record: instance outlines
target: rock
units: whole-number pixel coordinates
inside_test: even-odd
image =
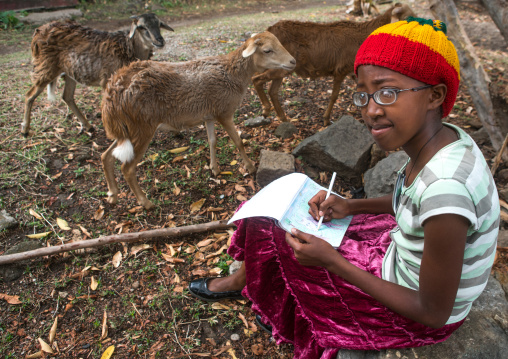
[[[262,116],[261,116],[254,118],[250,118],[243,122],[246,127],[258,127],[267,125],[271,124],[271,120]]]
[[[386,152],[381,149],[375,142],[372,146],[371,151],[371,158],[369,166],[369,168],[373,168],[378,162],[385,158],[386,158]]]
[[[361,183],[361,175],[367,170],[370,158],[370,151],[371,147],[374,142],[368,130],[359,122],[350,116],[345,116],[326,129],[304,140],[297,146],[293,152],[294,157],[301,156],[307,163],[324,171],[336,171],[339,177],[355,181]]]
[[[275,135],[276,136],[285,139],[291,138],[293,135],[298,133],[298,128],[297,130],[296,126],[289,122],[284,122],[278,126],[274,133]]]
[[[11,228],[16,227],[19,223],[4,210],[1,211],[0,212],[0,231]]]
[[[17,279],[23,275],[26,266],[29,262],[29,260],[13,263],[0,266],[0,276],[4,281],[9,282]],[[27,241],[16,244],[5,252],[4,255],[7,255],[29,251],[38,249],[43,247],[39,242],[35,241]]]
[[[498,190],[499,198],[507,202],[508,202],[508,188],[503,188]]]
[[[485,144],[491,144],[489,136],[485,128],[483,127],[481,128],[470,135],[476,143],[476,144],[480,145]]]
[[[498,236],[498,241],[497,246],[500,247],[508,247],[508,230],[504,230],[500,229]]]
[[[508,351],[508,303],[499,282],[492,275],[483,293],[473,304],[471,311],[462,326],[458,329],[444,342],[433,345],[406,349],[394,349],[378,351],[366,351],[340,350],[336,359],[386,359],[391,358],[421,359],[425,358],[454,359],[458,358],[465,359],[487,358],[492,359],[500,359],[505,358]]]
[[[388,157],[382,160],[373,168],[367,171],[364,176],[364,188],[367,198],[374,198],[383,196],[392,193],[397,176],[397,172],[404,164],[408,158],[407,154],[403,151],[399,151],[389,155]]]
[[[303,169],[305,174],[309,177],[315,180],[318,180],[320,176],[319,171],[314,168],[310,166],[306,165]]]
[[[132,288],[134,289],[138,289],[140,285],[139,281],[135,281],[134,283],[133,281]]]
[[[239,270],[243,262],[235,260],[229,267],[229,275],[231,275],[235,273],[235,272]]]
[[[20,18],[21,21],[26,24],[34,25],[38,26],[52,21],[59,20],[65,20],[83,16],[83,13],[78,9],[66,9],[62,10],[54,11],[49,12],[31,13],[24,17]]]
[[[240,338],[239,334],[234,333],[234,334],[231,335],[231,339],[232,341],[236,341],[240,340]]]
[[[262,187],[283,176],[295,172],[295,162],[294,157],[290,154],[265,150],[261,150],[260,157],[260,163],[257,171],[256,178],[257,183]]]

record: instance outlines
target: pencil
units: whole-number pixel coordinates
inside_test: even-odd
[[[335,180],[336,174],[336,172],[333,172],[333,173],[329,187],[326,195],[325,200],[329,198],[333,185]],[[324,218],[324,216],[321,216],[317,226],[317,230],[319,231],[319,230]]]

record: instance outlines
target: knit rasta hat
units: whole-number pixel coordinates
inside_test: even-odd
[[[446,35],[446,24],[440,21],[409,17],[404,21],[400,21],[383,26],[371,33],[361,46],[357,53],[354,67],[355,75],[359,66],[364,65],[375,65],[387,68],[430,85],[435,85],[443,83],[447,86],[447,95],[442,105],[444,118],[450,113],[457,95],[460,78],[460,67],[457,53],[454,46]]]

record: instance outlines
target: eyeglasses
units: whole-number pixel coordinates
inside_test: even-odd
[[[396,102],[398,93],[406,91],[411,91],[416,92],[433,86],[431,85],[424,85],[424,86],[412,88],[404,89],[382,89],[377,91],[372,94],[365,92],[357,92],[353,93],[352,99],[354,104],[358,107],[366,107],[371,97],[378,105],[384,105],[382,106],[390,105]]]

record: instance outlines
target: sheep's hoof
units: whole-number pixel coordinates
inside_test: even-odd
[[[26,138],[30,137],[34,135],[34,132],[32,131],[25,131],[23,128],[22,133],[23,137]]]
[[[147,201],[142,204],[141,204],[145,209],[146,210],[150,210],[154,208],[155,206],[151,201],[147,200],[145,200]]]
[[[247,163],[246,168],[249,173],[249,174],[253,174],[257,172],[257,168],[256,168],[255,164],[251,163],[252,164],[248,164]]]
[[[115,195],[111,195],[106,198],[108,199],[106,199],[108,203],[112,205],[116,205],[117,203],[117,196]]]

